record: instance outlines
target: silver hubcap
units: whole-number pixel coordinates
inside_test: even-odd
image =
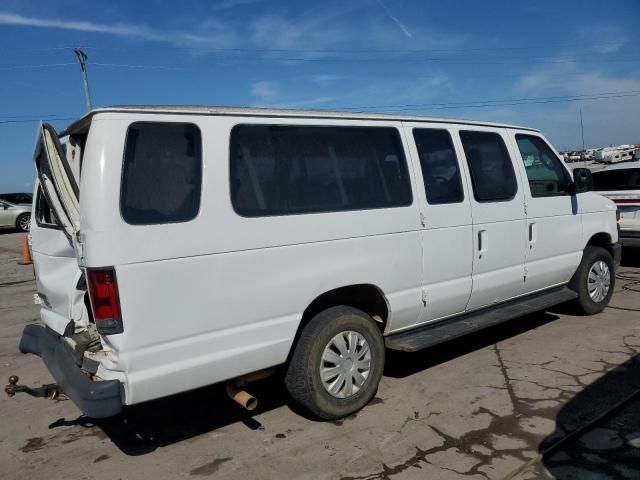
[[[371,363],[371,354],[369,346],[365,338],[356,331],[344,331],[333,337],[323,351],[320,369],[320,377],[325,388],[330,395],[337,398],[346,398],[356,394],[361,389],[370,373]]]
[[[30,225],[30,216],[25,216],[20,219],[19,225],[22,230],[28,230]]]
[[[588,291],[591,299],[595,302],[598,303],[605,299],[609,291],[611,278],[610,270],[608,266],[605,262],[600,260],[594,263],[591,267],[589,271],[587,282]]]

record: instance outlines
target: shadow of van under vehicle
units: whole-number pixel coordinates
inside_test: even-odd
[[[568,478],[629,479],[640,478],[640,386],[640,355],[636,355],[624,363],[608,371],[605,375],[576,394],[557,414],[555,430],[539,445],[539,450],[543,455],[542,462],[553,478],[562,479]],[[580,431],[585,425],[590,425]]]
[[[260,399],[257,409],[249,413],[227,398],[223,385],[215,385],[129,407],[116,417],[98,420],[83,416],[73,420],[60,419],[50,425],[50,429],[66,426],[77,426],[89,428],[98,427],[125,455],[136,456],[148,454],[159,448],[190,439],[239,422],[254,430],[264,428],[253,416],[285,405],[286,397],[281,381],[277,376],[251,384],[251,393]]]
[[[296,408],[288,402],[280,372],[272,377],[253,383],[249,389],[259,400],[257,409],[249,413],[228,399],[222,385],[216,385],[129,407],[116,417],[103,420],[95,420],[82,416],[74,420],[61,419],[51,424],[50,428],[74,425],[90,428],[99,427],[121,451],[127,455],[135,456],[149,454],[158,448],[180,442],[240,422],[254,430],[264,428],[253,416],[287,405],[294,410]],[[385,376],[403,378],[500,341],[539,327],[558,318],[558,316],[544,312],[533,314],[415,353],[407,353],[387,350]]]

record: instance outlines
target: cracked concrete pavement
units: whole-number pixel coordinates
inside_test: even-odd
[[[301,417],[287,406],[285,394],[275,378],[251,386],[261,405],[251,416],[228,401],[219,385],[141,405],[112,420],[98,423],[81,416],[70,401],[50,401],[22,396],[0,399],[0,478],[142,478],[214,478],[232,475],[244,478],[346,479],[494,479],[501,480],[530,463],[512,479],[640,479],[640,398],[629,396],[640,387],[640,292],[640,255],[628,257],[625,251],[625,263],[610,308],[595,317],[575,317],[559,307],[414,354],[390,352],[384,377],[375,400],[357,415],[335,422],[316,422]],[[22,235],[0,233],[0,377],[18,374],[24,384],[35,385],[52,381],[39,357],[17,353],[18,338],[25,324],[37,321],[38,311],[31,301],[34,289],[32,268],[16,265]],[[591,427],[577,430],[595,420]]]

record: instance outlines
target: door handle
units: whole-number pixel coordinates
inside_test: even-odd
[[[480,256],[484,253],[488,251],[488,232],[485,230],[479,230],[478,233],[478,252]]]
[[[529,224],[529,245],[531,249],[536,242],[537,240],[537,225],[535,222]]]

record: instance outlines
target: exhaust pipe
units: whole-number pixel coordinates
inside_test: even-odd
[[[238,377],[228,382],[225,387],[226,392],[229,397],[230,398],[248,411],[252,411],[256,409],[258,403],[257,399],[243,389],[247,385],[252,382],[266,378],[273,374],[275,370],[274,368],[270,368],[261,370]]]
[[[226,392],[229,397],[234,401],[247,410],[252,411],[256,409],[258,403],[257,399],[244,390],[239,388],[231,382],[226,383]]]

